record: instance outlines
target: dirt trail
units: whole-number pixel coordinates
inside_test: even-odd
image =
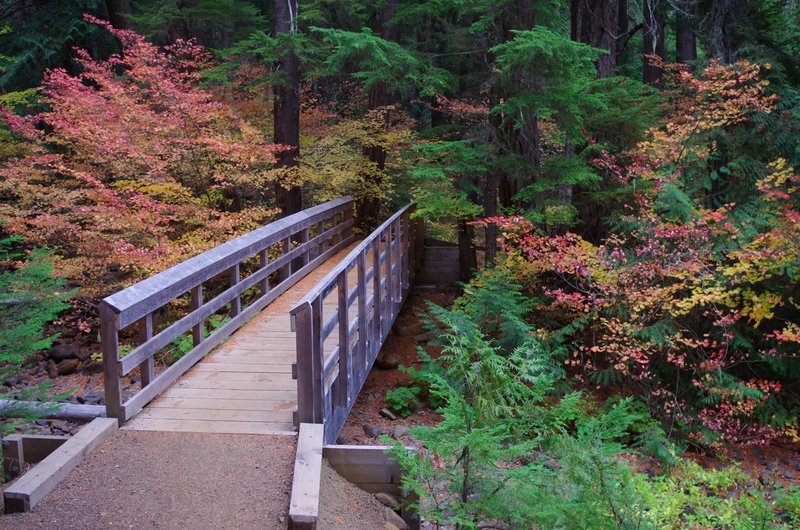
[[[0,529],[60,529],[143,528],[286,529],[296,438],[286,436],[229,435],[132,431],[120,431],[93,452],[29,514],[0,515]]]

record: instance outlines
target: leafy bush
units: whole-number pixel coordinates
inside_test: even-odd
[[[422,388],[415,386],[401,386],[396,388],[388,390],[386,394],[386,402],[390,409],[398,414],[402,417],[406,417],[421,406],[421,402],[419,398]]]

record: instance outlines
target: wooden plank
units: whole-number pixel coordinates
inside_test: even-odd
[[[181,385],[185,383],[190,385],[200,381],[225,382],[282,382],[287,381],[286,374],[282,373],[261,373],[239,372],[197,372],[192,370],[182,378],[175,385]]]
[[[260,410],[264,411],[277,410],[286,410],[291,411],[295,405],[295,400],[257,400],[235,399],[203,398],[184,398],[160,397],[149,404],[146,410],[150,410],[156,408],[170,408],[179,407],[187,409],[237,410]]]
[[[292,420],[292,410],[279,411],[269,410],[230,410],[171,408],[148,408],[136,418],[144,420],[150,419],[157,420],[196,420],[226,422],[253,422],[268,423],[291,424]]]
[[[206,362],[198,365],[195,369],[201,371],[214,371],[221,372],[225,371],[236,372],[250,372],[255,371],[265,373],[291,373],[291,365],[287,364],[247,364],[243,363],[229,364],[214,363],[210,362]]]
[[[137,418],[124,427],[124,429],[169,432],[194,432],[205,433],[238,434],[283,435],[296,435],[293,425],[289,423],[238,422],[228,422],[201,420],[184,420]]]
[[[6,512],[28,512],[51,491],[86,455],[117,430],[118,424],[114,418],[96,418],[71,438],[6,489],[4,493]]]
[[[319,512],[323,438],[323,425],[315,424],[301,423],[299,431],[295,461],[289,512],[290,526],[291,530],[315,530]]]
[[[277,381],[258,381],[254,382],[248,381],[235,381],[192,379],[177,382],[173,387],[174,388],[212,389],[227,390],[277,390],[296,391],[296,382],[290,378],[290,374],[279,374],[286,376],[285,380]]]
[[[162,398],[201,399],[212,399],[216,398],[221,399],[246,400],[295,400],[297,395],[295,391],[277,390],[232,390],[183,388],[173,387],[164,392]]]

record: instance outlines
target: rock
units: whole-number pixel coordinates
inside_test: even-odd
[[[78,397],[78,403],[85,405],[100,405],[102,402],[104,397],[103,393],[98,390],[90,390],[87,392],[85,392]]]
[[[793,480],[795,479],[795,475],[791,470],[786,469],[782,472],[782,476],[786,479],[789,480]]]
[[[774,483],[774,479],[771,473],[772,472],[766,471],[768,470],[763,470],[760,474],[758,478],[760,483],[764,485],[769,485]]]
[[[61,361],[57,363],[56,368],[59,375],[67,375],[77,372],[80,365],[80,361],[76,358],[69,358]]]
[[[59,374],[57,367],[55,362],[51,360],[47,365],[47,372],[50,377],[53,378],[57,377]]]
[[[355,444],[355,440],[347,435],[341,434],[337,437],[336,444],[339,445],[353,445]]]
[[[365,434],[370,437],[374,438],[378,437],[381,433],[381,428],[377,425],[365,424],[363,427]]]
[[[375,499],[385,506],[389,507],[393,510],[399,509],[400,503],[399,499],[392,495],[382,492],[374,494]]]
[[[83,372],[89,374],[95,374],[103,372],[103,366],[102,362],[98,361],[93,361],[84,367]]]
[[[47,424],[47,420],[41,419],[37,420],[35,420],[34,423],[38,426],[46,426]]]
[[[7,379],[6,378],[5,384],[10,387],[12,387],[16,385],[20,382],[20,377],[18,376],[14,376]]]
[[[767,464],[766,469],[770,471],[774,471],[778,469],[779,465],[779,463],[777,460],[773,460]]]
[[[386,522],[385,525],[385,530],[399,530],[398,527],[391,523],[390,522]]]
[[[69,359],[78,358],[80,354],[80,347],[74,344],[59,344],[50,349],[49,356],[51,359],[57,362],[63,361]]]
[[[403,337],[420,335],[425,331],[423,326],[420,322],[409,324],[405,324],[399,322],[395,324],[394,329],[396,335]]]
[[[395,369],[399,366],[402,360],[399,354],[395,352],[391,351],[382,351],[376,360],[375,365],[379,368],[385,370]]]
[[[410,429],[408,427],[401,425],[397,425],[394,429],[392,434],[394,438],[398,439],[408,434]]]
[[[387,524],[390,524],[401,530],[408,530],[408,526],[404,520],[393,510],[387,507],[386,510],[386,514]]]
[[[392,411],[387,408],[384,408],[379,411],[379,415],[385,418],[389,419],[393,421],[398,419],[398,418]]]

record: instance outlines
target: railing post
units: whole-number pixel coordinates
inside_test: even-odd
[[[348,289],[347,268],[339,274],[337,281],[338,306],[339,366],[339,373],[337,379],[334,398],[333,402],[335,406],[342,407],[347,407],[349,404],[349,388],[352,378],[352,372],[353,368],[350,355],[349,318],[349,314],[347,302],[348,296]]]
[[[141,382],[141,387],[143,388],[148,385],[155,378],[155,364],[153,356],[150,356],[139,365]],[[152,313],[149,313],[139,321],[139,340],[140,344],[144,344],[152,338],[153,334],[153,322]]]
[[[321,359],[318,353],[320,327],[314,324],[316,320],[312,304],[306,302],[295,314],[295,321],[297,352],[298,419],[299,423],[322,423]]]
[[[121,388],[119,370],[119,348],[117,322],[117,315],[107,303],[101,302],[99,308],[101,328],[101,338],[103,358],[106,410],[107,416],[117,418],[120,422],[125,421],[122,404]]]

